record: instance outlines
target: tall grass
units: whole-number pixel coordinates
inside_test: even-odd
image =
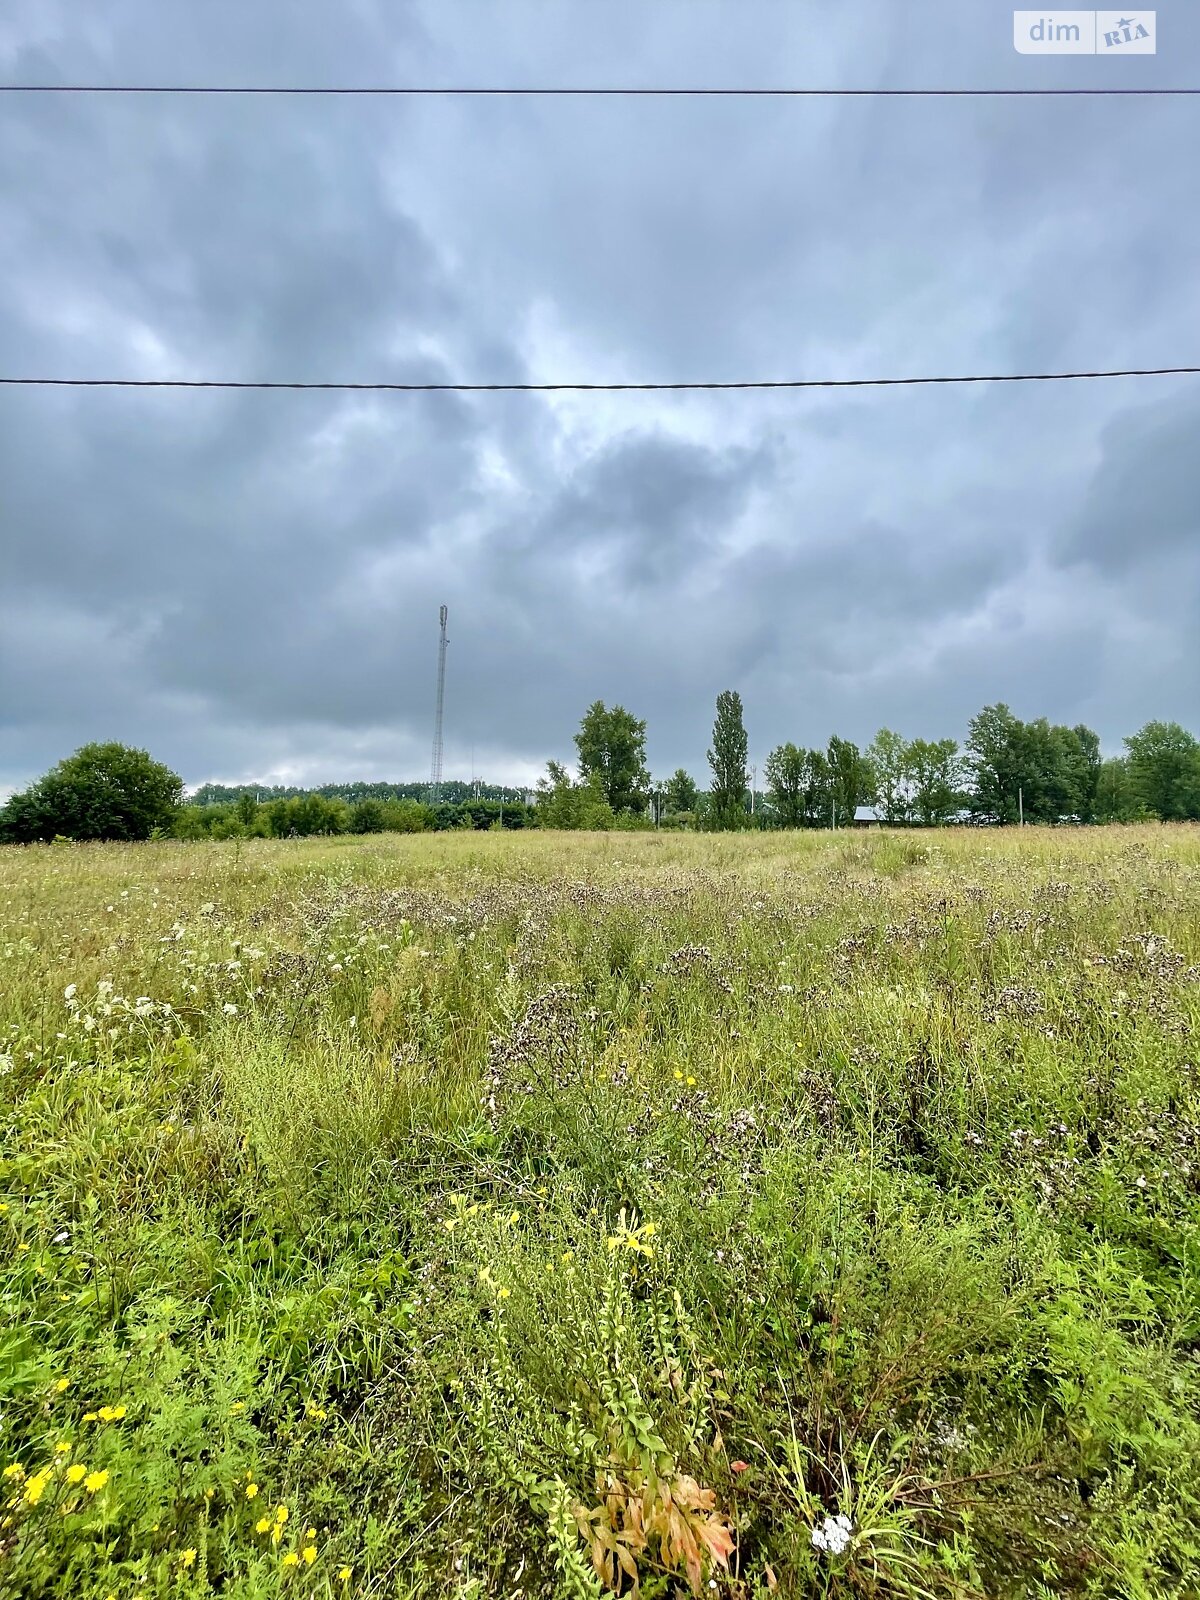
[[[0,1470],[0,1596],[525,1595],[668,1594],[1165,1596],[1200,1593],[1200,1109],[1195,1042],[1200,1010],[1200,829],[733,836],[509,834],[0,851]]]

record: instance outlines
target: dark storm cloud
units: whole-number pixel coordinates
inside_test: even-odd
[[[595,697],[623,701],[649,720],[653,766],[702,768],[715,692],[742,690],[756,759],[781,738],[959,733],[985,699],[1098,727],[1109,744],[1151,714],[1190,716],[1200,677],[1194,639],[1200,584],[1195,386],[1120,383],[1055,389],[724,396],[335,396],[4,392],[0,397],[0,786],[23,781],[88,737],[145,742],[188,777],[422,775],[428,756],[438,604],[451,606],[447,765],[515,777],[569,752],[580,712]],[[832,102],[15,100],[0,101],[0,367],[9,372],[298,378],[693,379],[1171,364],[1200,356],[1193,105],[1168,101]],[[1126,64],[1016,57],[1008,12],[933,0],[918,10],[872,0],[841,8],[678,0],[587,8],[452,1],[327,6],[119,0],[101,10],[15,0],[0,19],[3,77],[240,82],[798,83],[1031,85],[1189,81],[1200,50],[1200,16],[1160,9],[1160,56]]]
[[[1100,439],[1100,460],[1079,511],[1059,544],[1062,555],[1116,575],[1163,562],[1173,563],[1179,555],[1200,556],[1200,391],[1189,392],[1171,401],[1129,409],[1105,426]]]

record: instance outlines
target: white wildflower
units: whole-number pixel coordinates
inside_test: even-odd
[[[851,1541],[852,1523],[843,1512],[831,1517],[827,1516],[822,1524],[812,1529],[811,1540],[813,1548],[834,1555],[840,1555],[847,1549]]]
[[[235,1016],[238,1012],[238,1007],[234,1004],[230,1002],[226,1002],[222,1008],[224,1014],[228,1016]]]
[[[72,982],[65,987],[64,994],[64,998],[69,1002],[73,999],[76,993],[77,985]]]
[[[114,986],[112,980],[104,979],[97,982],[97,996],[103,998],[112,994]]]

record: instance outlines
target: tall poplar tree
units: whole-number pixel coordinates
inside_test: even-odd
[[[712,748],[708,752],[708,761],[713,773],[710,801],[715,827],[723,829],[735,828],[741,825],[744,816],[748,777],[747,765],[748,739],[744,723],[742,700],[737,691],[727,690],[717,696]]]

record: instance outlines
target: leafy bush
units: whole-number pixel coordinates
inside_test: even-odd
[[[114,743],[85,745],[55,767],[28,790],[12,797],[0,812],[0,841],[24,843],[65,838],[73,840],[146,840],[155,830],[170,827],[183,792],[181,778],[141,750]]]

